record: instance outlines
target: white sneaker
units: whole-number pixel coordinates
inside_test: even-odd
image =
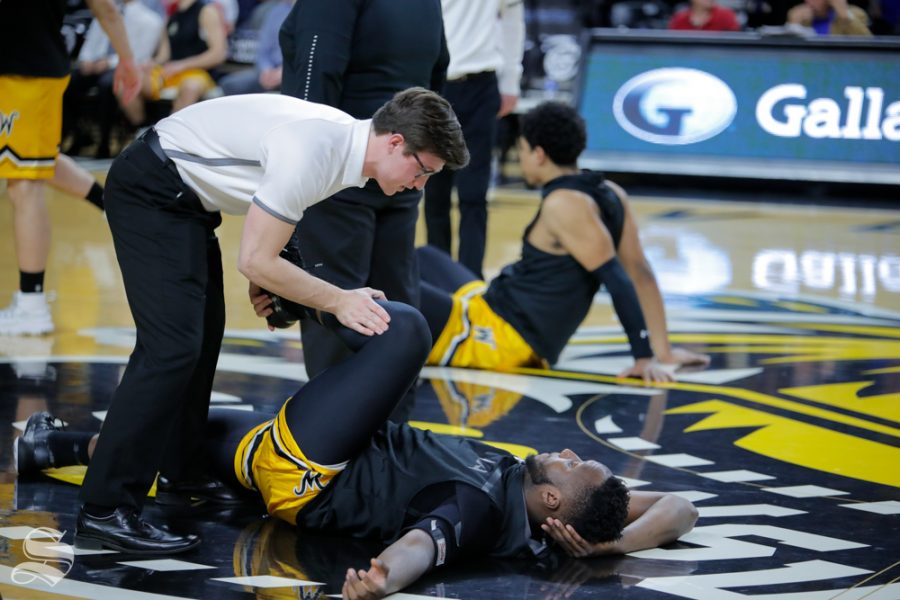
[[[52,332],[54,327],[47,299],[44,293],[23,293],[18,291],[14,294],[12,304],[8,307],[0,311],[0,334],[13,335],[38,335]]]

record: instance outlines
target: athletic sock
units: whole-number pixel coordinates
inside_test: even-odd
[[[85,198],[100,209],[101,211],[104,210],[104,200],[103,202],[104,188],[99,183],[95,181]]]
[[[55,431],[50,433],[48,437],[48,445],[56,466],[81,465],[88,465],[90,459],[88,451],[90,441],[93,436],[93,433]]]
[[[23,293],[42,293],[44,290],[44,271],[33,273],[22,271],[20,271],[20,291]]]

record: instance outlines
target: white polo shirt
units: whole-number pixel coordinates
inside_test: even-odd
[[[501,94],[519,96],[524,48],[525,29],[523,0],[441,0],[445,32],[450,59],[446,78],[451,81],[465,76],[487,71],[496,71]]]
[[[294,224],[300,220],[306,208],[348,187],[362,187],[368,179],[361,174],[372,121],[359,121],[334,108],[277,94],[251,94],[218,98],[191,105],[160,121],[156,127],[163,150],[175,163],[182,178],[197,194],[206,209],[231,214],[247,214],[251,201],[282,221]]]

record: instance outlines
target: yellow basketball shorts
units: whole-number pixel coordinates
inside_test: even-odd
[[[48,179],[53,177],[56,157],[59,151],[62,127],[62,98],[70,77],[49,78],[0,75],[0,179]]]
[[[526,366],[541,366],[543,362],[515,329],[493,311],[482,296],[487,286],[483,281],[472,281],[453,293],[451,315],[433,347],[427,360],[427,365],[477,368],[492,370],[503,370]]]
[[[202,85],[204,94],[216,87],[216,83],[207,71],[202,69],[189,69],[170,77],[164,77],[162,67],[158,65],[154,66],[150,74],[150,96],[152,100],[159,100],[164,89],[173,88],[177,89],[184,81],[192,79],[196,80]]]
[[[336,465],[320,465],[309,460],[298,446],[286,424],[284,406],[275,419],[262,423],[247,433],[241,441],[235,454],[234,461],[235,474],[245,488],[259,490],[269,514],[296,525],[296,517],[299,511],[322,491],[334,477],[346,467],[346,462]]]

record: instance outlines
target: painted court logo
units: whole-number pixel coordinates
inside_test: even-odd
[[[74,554],[73,549],[70,545],[60,542],[65,533],[51,528],[39,527],[30,531],[23,541],[23,552],[29,560],[15,566],[11,572],[11,578],[14,583],[21,585],[29,585],[39,580],[51,588],[68,575],[74,563]]]
[[[729,126],[736,115],[737,103],[734,93],[723,81],[708,73],[696,69],[676,68],[663,68],[644,72],[627,81],[617,92],[613,101],[614,116],[621,127],[636,138],[655,144],[674,145],[685,145],[707,140],[719,134]]]

